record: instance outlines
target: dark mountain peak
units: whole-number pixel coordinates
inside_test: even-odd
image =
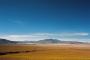
[[[0,38],[0,41],[8,41],[10,40]]]
[[[16,42],[5,39],[0,38],[0,44],[7,44],[16,43]]]
[[[53,39],[43,39],[45,40],[40,40],[37,42],[42,43],[59,43],[60,41],[61,40]]]

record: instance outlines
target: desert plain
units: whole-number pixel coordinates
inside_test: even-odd
[[[13,44],[11,45],[0,45],[0,60],[90,60],[90,44],[16,44],[18,45]]]

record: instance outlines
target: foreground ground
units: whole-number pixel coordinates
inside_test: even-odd
[[[34,45],[0,45],[0,52],[6,53],[8,54],[1,54],[0,56],[0,60],[90,60],[90,45],[82,44],[76,44],[78,45],[74,44],[38,44]]]

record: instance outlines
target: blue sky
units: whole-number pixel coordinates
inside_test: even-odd
[[[40,35],[44,34],[47,35],[49,38],[51,35],[49,35],[49,37],[48,34],[57,34],[57,35],[60,34],[60,35],[63,34],[65,35],[76,34],[76,35],[72,37],[73,36],[65,37],[64,35],[63,40],[65,39],[68,40],[70,39],[73,40],[77,39],[75,40],[86,41],[84,40],[89,41],[90,37],[89,35],[90,31],[90,1],[88,0],[0,0],[0,34],[2,39],[3,34],[5,39],[7,37],[13,35],[15,36],[14,40],[34,40],[37,39],[37,40],[39,39],[35,37],[35,39],[34,39],[30,37],[29,39],[24,39],[24,37],[21,35],[27,36],[25,35],[29,35],[29,36],[38,34],[39,33]],[[84,34],[86,34],[84,38],[82,35]],[[53,36],[51,37],[55,38],[58,36]],[[14,39],[10,37],[9,37],[12,41]],[[76,33],[83,34],[78,36],[78,34]],[[18,39],[17,39],[16,35],[20,38]],[[18,36],[22,36],[22,38],[21,38]],[[41,36],[40,36],[40,38],[44,38]],[[61,39],[61,37],[57,37],[60,39]],[[26,38],[28,37],[25,37]]]

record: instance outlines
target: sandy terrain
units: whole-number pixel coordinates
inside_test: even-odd
[[[0,46],[1,47],[0,50],[2,52],[8,52],[6,51],[10,52],[9,51],[15,52],[16,51],[21,53],[10,54],[4,55],[0,55],[0,60],[90,60],[90,45],[88,44],[41,44],[29,45],[25,44],[27,45],[23,44],[25,45],[16,45],[8,46],[10,45],[6,46]]]

